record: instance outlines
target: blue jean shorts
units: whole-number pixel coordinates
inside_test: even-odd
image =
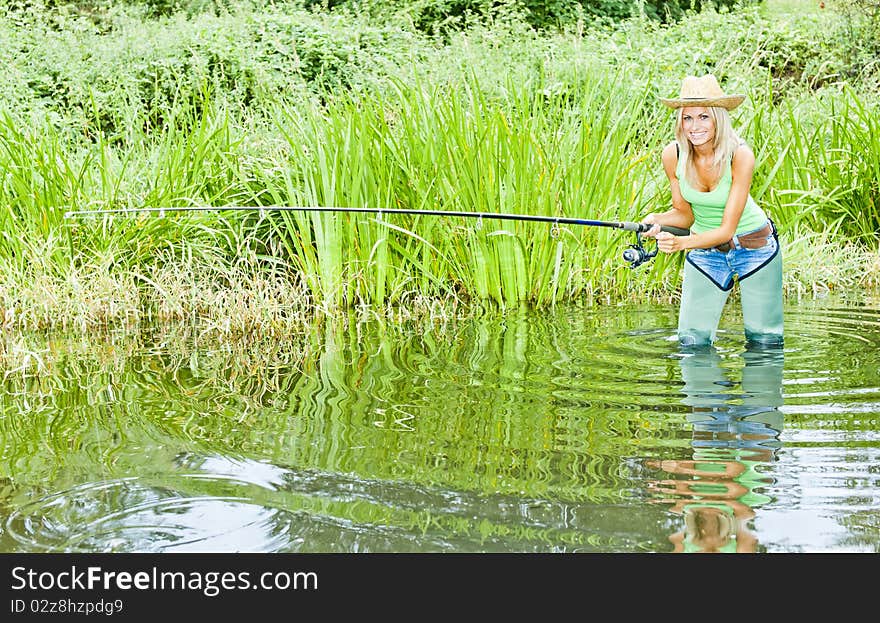
[[[772,232],[764,246],[754,249],[745,249],[735,242],[733,247],[728,251],[724,252],[714,248],[708,249],[694,249],[688,252],[685,260],[707,277],[722,291],[728,291],[734,286],[734,275],[741,281],[757,271],[774,259],[779,252],[779,246],[775,227],[771,224]],[[760,231],[766,224],[753,231]]]

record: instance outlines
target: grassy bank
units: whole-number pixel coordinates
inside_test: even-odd
[[[151,19],[130,10],[50,19],[4,18],[0,25],[4,46],[0,138],[0,308],[7,327],[93,326],[156,319],[197,319],[221,331],[283,334],[315,315],[356,307],[376,313],[433,313],[439,308],[545,306],[567,301],[667,300],[676,298],[681,257],[663,257],[634,272],[619,257],[631,238],[614,230],[426,217],[358,217],[280,213],[209,213],[65,220],[69,209],[203,205],[333,205],[523,213],[632,221],[669,204],[658,153],[672,135],[672,117],[655,100],[676,90],[681,74],[714,71],[729,89],[750,94],[734,121],[759,157],[753,195],[780,225],[786,260],[786,293],[793,297],[876,286],[880,147],[876,95],[871,80],[850,78],[819,13],[768,19],[765,6],[727,14],[704,12],[667,27],[636,19],[616,26],[538,34],[513,16],[501,15],[439,40],[399,25],[284,7],[255,9],[243,4],[235,11]]]

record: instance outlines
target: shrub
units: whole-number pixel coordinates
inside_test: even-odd
[[[866,73],[877,75],[880,71],[878,64],[880,56],[880,0],[841,0],[830,5],[842,15],[843,19],[837,31],[838,49],[847,74],[851,77]]]

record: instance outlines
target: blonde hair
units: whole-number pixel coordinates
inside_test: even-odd
[[[715,132],[713,143],[714,155],[713,164],[720,177],[725,162],[732,162],[732,157],[742,140],[733,129],[729,111],[721,107],[707,107],[710,117],[714,120]],[[696,184],[696,173],[691,146],[683,127],[683,114],[684,106],[677,109],[675,124],[675,135],[680,151],[679,157],[684,159],[684,170],[686,180],[692,185]]]
[[[707,544],[708,539],[715,539],[720,542],[724,542],[736,537],[736,519],[718,508],[699,508],[695,509],[687,509],[684,514],[686,531],[694,544]]]

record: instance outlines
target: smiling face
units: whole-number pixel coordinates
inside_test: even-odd
[[[685,107],[681,109],[680,118],[681,128],[685,136],[694,147],[698,147],[702,145],[712,145],[715,138],[716,128],[715,120],[709,108],[705,107]]]

